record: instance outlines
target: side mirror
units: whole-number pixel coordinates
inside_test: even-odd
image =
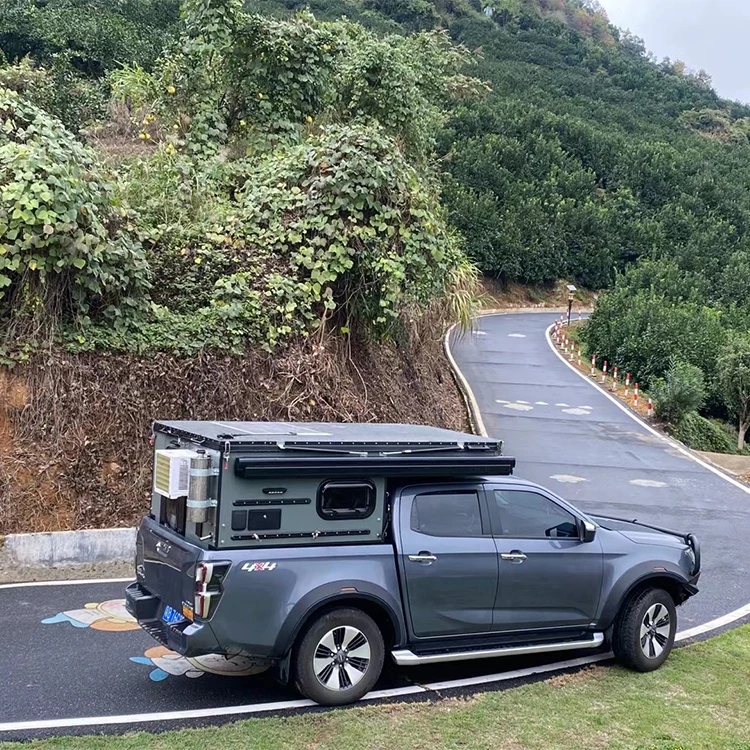
[[[596,525],[588,521],[582,521],[582,531],[581,540],[585,543],[594,542],[596,535]]]

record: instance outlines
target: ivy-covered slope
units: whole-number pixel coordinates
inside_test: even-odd
[[[245,13],[236,0],[187,0],[175,40],[147,70],[135,62],[111,72],[107,80],[112,95],[110,121],[88,128],[94,142],[130,143],[131,153],[107,164],[22,91],[0,88],[0,321],[0,356],[9,362],[25,359],[34,348],[53,340],[72,350],[167,351],[187,356],[205,349],[241,353],[250,345],[269,349],[315,334],[321,339],[329,332],[392,338],[423,317],[467,316],[476,272],[466,259],[440,205],[434,143],[452,105],[463,98],[481,96],[482,86],[459,71],[471,57],[440,31],[380,37],[349,21],[324,22],[307,13],[281,20]],[[6,68],[20,79],[44,69],[22,63]]]

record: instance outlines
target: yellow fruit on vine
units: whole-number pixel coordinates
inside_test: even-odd
[[[143,132],[141,132],[138,137],[140,138],[138,139],[145,140],[147,135],[147,134]]]
[[[176,93],[176,89],[173,85],[169,85],[167,89],[168,93],[172,95]]]
[[[263,94],[259,92],[257,96],[258,96],[258,100],[262,100],[264,98]]]
[[[309,124],[313,122],[313,120],[312,116],[308,115],[306,118],[306,122]]]
[[[200,256],[196,256],[194,260],[194,262],[196,265],[200,265],[202,262],[202,257]]]
[[[180,130],[179,129],[179,124],[175,123],[173,126],[173,130],[176,131]]]

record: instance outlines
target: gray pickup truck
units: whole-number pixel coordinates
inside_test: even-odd
[[[214,653],[242,657],[259,672],[274,666],[281,681],[293,681],[304,695],[323,705],[355,702],[374,687],[388,654],[397,665],[409,666],[514,655],[612,648],[620,662],[640,672],[659,668],[672,650],[676,629],[676,607],[696,593],[701,553],[696,537],[631,521],[586,515],[544,488],[513,477],[514,459],[503,456],[499,441],[434,428],[399,425],[292,424],[239,422],[156,422],[153,435],[155,453],[152,504],[137,533],[136,582],[127,587],[127,608],[145,630],[166,647],[190,657]]]

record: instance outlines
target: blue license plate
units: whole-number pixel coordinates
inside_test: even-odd
[[[181,613],[168,605],[166,605],[162,617],[162,619],[165,623],[172,624],[179,622],[185,619]]]

